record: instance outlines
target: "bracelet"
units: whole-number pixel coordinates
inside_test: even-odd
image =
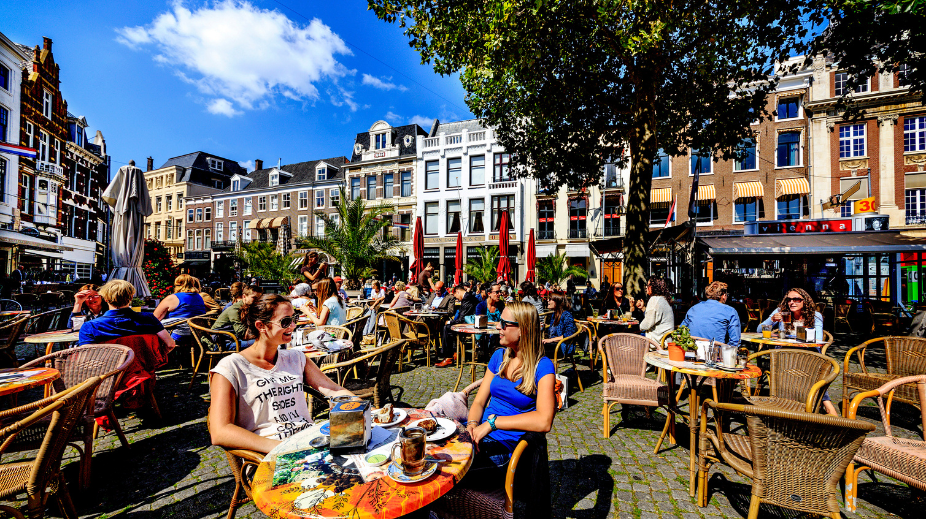
[[[481,423],[477,420],[469,420],[468,422],[467,420],[467,425],[472,425],[470,424],[478,425]]]

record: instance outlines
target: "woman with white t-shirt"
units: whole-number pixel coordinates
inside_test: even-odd
[[[311,386],[327,397],[352,394],[322,373],[319,368],[300,351],[279,349],[280,345],[291,341],[296,322],[291,304],[287,298],[277,294],[266,294],[252,304],[241,307],[241,320],[247,327],[249,336],[256,338],[256,342],[248,348],[223,358],[211,372],[210,432],[212,443],[228,448],[241,448],[266,453],[283,440],[308,427],[313,423],[307,404],[305,385]]]

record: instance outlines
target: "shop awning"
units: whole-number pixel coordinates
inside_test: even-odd
[[[263,220],[261,219],[257,219],[255,220],[251,220],[248,224],[247,228],[250,229],[256,229],[260,228],[259,225]]]
[[[750,181],[748,182],[740,182],[734,183],[734,199],[755,197],[756,198],[762,198],[764,195],[764,188],[761,182],[755,181]]]
[[[54,242],[44,240],[39,238],[13,231],[4,230],[0,230],[0,245],[12,244],[26,246],[33,249],[48,251],[72,251],[72,247],[61,245]]]
[[[926,239],[903,235],[898,231],[825,233],[794,235],[764,235],[704,237],[699,239],[709,247],[711,255],[733,255],[818,254],[830,255],[864,253],[926,252]]]
[[[588,243],[584,243],[580,244],[567,244],[565,247],[565,252],[567,257],[589,257],[590,251]]]
[[[270,228],[278,228],[289,218],[285,216],[281,217],[278,217],[273,219],[269,225]]]
[[[716,193],[714,185],[710,184],[711,185],[699,185],[697,193],[697,201],[712,201],[716,199]]]
[[[650,203],[667,203],[671,201],[672,195],[672,190],[671,186],[666,188],[656,188],[651,191],[651,196]]]
[[[776,180],[776,199],[789,195],[805,195],[810,193],[809,182],[804,178],[789,178]]]
[[[547,257],[551,255],[556,255],[557,249],[557,245],[536,245],[535,250],[536,258],[543,258]]]

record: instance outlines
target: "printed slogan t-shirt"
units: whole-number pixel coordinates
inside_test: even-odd
[[[310,426],[313,422],[307,407],[305,387],[303,382],[306,357],[302,352],[291,350],[279,350],[276,365],[270,370],[263,369],[250,363],[246,358],[237,353],[225,357],[211,371],[224,377],[230,382],[238,396],[236,424],[243,428],[261,436],[277,440],[283,440]]]

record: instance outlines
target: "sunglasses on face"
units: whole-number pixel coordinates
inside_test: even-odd
[[[622,291],[624,290],[623,287],[618,286],[613,288],[614,291],[618,291],[618,290]]]
[[[292,326],[296,325],[296,320],[293,316],[288,316],[283,318],[278,321],[270,321],[270,323],[274,323],[279,324],[283,328],[288,328]]]
[[[794,297],[792,298],[786,298],[785,300],[790,303],[793,302],[802,302],[804,301],[803,298],[799,297]]]
[[[506,330],[509,326],[518,327],[518,323],[516,321],[512,321],[503,319],[500,319],[499,323],[502,330]]]

